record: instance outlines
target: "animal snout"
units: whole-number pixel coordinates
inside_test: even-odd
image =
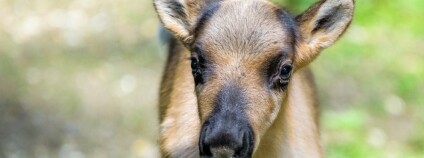
[[[249,125],[245,123],[241,123],[240,121],[232,121],[216,119],[213,118],[206,121],[203,126],[202,129],[199,142],[200,156],[204,158],[244,158],[251,157],[253,152],[254,140],[253,133]]]

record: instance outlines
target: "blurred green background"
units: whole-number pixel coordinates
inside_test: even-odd
[[[157,110],[159,84],[166,57],[166,48],[157,38],[158,19],[149,0],[122,0],[118,1],[106,0],[2,0],[0,4],[0,158],[50,157],[69,158],[138,157],[158,157],[156,143],[158,127]],[[424,0],[357,0],[355,18],[348,32],[336,45],[328,49],[312,64],[318,85],[321,105],[321,133],[327,157],[334,158],[409,158],[424,158]],[[278,0],[295,14],[307,8],[315,0]]]

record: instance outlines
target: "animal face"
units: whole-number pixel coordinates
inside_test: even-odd
[[[155,0],[155,7],[164,25],[192,52],[190,58],[193,77],[197,96],[200,121],[202,125],[199,141],[199,148],[201,156],[210,157],[251,157],[261,138],[272,124],[286,101],[292,74],[312,61],[322,49],[332,45],[345,30],[351,21],[353,9],[353,0],[322,0],[311,7],[301,15],[295,18],[279,7],[267,1],[261,0],[225,0],[221,1],[163,0]]]
[[[199,115],[203,124],[202,141],[199,145],[203,146],[202,154],[211,155],[213,147],[227,147],[229,151],[243,155],[250,155],[253,149],[241,148],[239,152],[234,146],[248,146],[253,148],[260,138],[271,125],[278,113],[285,98],[288,84],[293,70],[295,43],[298,32],[294,19],[284,11],[265,1],[246,1],[242,3],[238,1],[224,1],[204,12],[197,25],[191,57],[193,74],[195,80],[198,103]],[[217,139],[224,137],[230,140]]]

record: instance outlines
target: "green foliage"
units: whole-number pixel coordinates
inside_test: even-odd
[[[157,128],[157,96],[161,73],[166,59],[163,49],[156,38],[157,18],[150,1],[127,0],[119,1],[105,1],[63,0],[59,1],[39,0],[26,3],[19,1],[0,1],[0,157],[58,157],[69,154],[81,154],[86,157],[154,157]],[[322,54],[311,66],[315,73],[321,105],[321,132],[327,158],[361,158],[388,157],[415,158],[424,155],[424,52],[424,0],[356,0],[356,8],[354,20],[349,30],[334,46],[326,50]],[[316,0],[274,0],[279,4],[286,7],[295,15],[309,7]]]
[[[326,50],[322,54],[312,66],[315,71],[322,107],[322,134],[324,139],[327,156],[336,158],[367,157],[419,157],[424,155],[424,139],[423,130],[424,117],[423,113],[424,97],[420,94],[424,94],[424,54],[423,50],[424,34],[424,1],[418,0],[404,0],[400,1],[380,0],[357,0],[354,20],[350,28],[342,39],[332,47]],[[309,6],[314,0],[279,0],[278,3],[291,9],[296,15]]]

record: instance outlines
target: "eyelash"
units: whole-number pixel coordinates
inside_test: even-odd
[[[287,86],[289,82],[293,69],[293,67],[291,63],[289,62],[284,62],[284,64],[283,65],[281,61],[279,64],[274,64],[272,65],[277,67],[276,68],[272,73],[274,74],[271,76],[270,83],[271,87],[275,89],[284,90]]]
[[[198,58],[194,56],[192,56],[191,58],[190,56],[191,64],[192,73],[195,83],[195,85],[202,84],[203,84],[204,80],[203,79],[203,75],[205,67],[203,58],[200,57]]]

